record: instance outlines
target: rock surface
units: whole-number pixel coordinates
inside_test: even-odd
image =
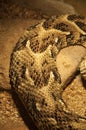
[[[59,73],[60,73],[62,82],[65,82],[69,79],[73,77],[77,70],[78,68],[79,70],[79,66],[80,62],[82,59],[86,54],[86,48],[83,47],[78,45],[74,45],[76,46],[70,46],[63,49],[62,49],[57,57],[57,61],[55,62],[57,62],[57,66]]]

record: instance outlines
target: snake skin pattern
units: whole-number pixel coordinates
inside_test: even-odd
[[[67,110],[63,100],[60,98],[61,90],[61,78],[58,72],[58,69],[56,65],[56,58],[58,54],[61,49],[67,46],[74,45],[78,44],[83,47],[86,48],[86,27],[85,18],[81,16],[73,15],[62,15],[64,16],[57,17],[53,17],[42,22],[34,26],[32,26],[26,30],[24,36],[20,38],[18,42],[15,47],[11,56],[10,67],[10,82],[12,87],[16,92],[24,105],[29,115],[39,130],[65,130],[70,130],[72,127],[71,121],[77,120],[78,115],[74,115],[68,111]],[[86,55],[81,62],[80,65],[80,72],[83,79],[86,80]],[[68,118],[68,123],[67,121]]]

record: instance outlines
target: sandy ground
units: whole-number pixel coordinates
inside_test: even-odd
[[[22,16],[21,14],[19,19],[19,17],[11,18],[1,18],[0,21],[0,130],[36,130],[32,123],[28,118],[27,114],[21,103],[18,105],[20,101],[19,101],[17,96],[14,97],[16,97],[15,99],[12,95],[11,87],[9,83],[9,71],[10,57],[12,50],[14,47],[19,38],[24,32],[24,30],[28,27],[37,23],[42,20],[36,18],[37,14],[35,15],[33,11],[31,13],[31,11],[28,13],[26,13],[26,18],[22,18],[21,16]],[[70,110],[83,116],[85,113],[86,115],[86,92],[81,81],[80,76],[77,76],[75,80],[71,84],[65,91],[63,94],[63,97],[68,106]],[[16,98],[16,103],[15,101]],[[15,93],[14,94],[15,96]]]

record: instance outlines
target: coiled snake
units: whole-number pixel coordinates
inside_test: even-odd
[[[57,17],[53,17],[27,29],[23,37],[20,38],[13,51],[11,56],[10,67],[10,82],[12,87],[17,93],[19,97],[23,103],[28,113],[38,128],[40,130],[56,130],[63,129],[65,125],[66,126],[66,130],[71,128],[72,126],[71,121],[77,120],[78,115],[74,115],[70,112],[68,111],[64,102],[61,96],[62,94],[62,87],[65,85],[61,82],[61,78],[56,65],[56,58],[62,48],[72,45],[80,45],[86,48],[86,25],[84,17],[75,15],[62,15],[64,16]],[[84,56],[82,61],[79,67],[82,78],[86,81],[86,56]],[[68,117],[68,122],[66,121],[67,119]]]

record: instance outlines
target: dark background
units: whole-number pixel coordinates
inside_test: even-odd
[[[17,13],[21,13],[19,12],[18,11],[18,7],[16,11],[16,6],[19,6],[19,9],[24,11],[25,7],[27,9],[32,9],[34,10],[36,6],[36,9],[41,10],[39,9],[43,10],[44,13],[46,12],[46,13],[50,12],[52,15],[51,11],[52,13],[53,11],[53,8],[59,8],[57,9],[59,9],[60,11],[61,7],[58,7],[58,3],[57,5],[56,3],[55,5],[56,7],[54,7],[54,4],[53,7],[52,9],[51,7],[48,6],[48,5],[45,7],[42,6],[44,2],[44,1],[48,1],[46,0],[0,0],[0,17],[9,17],[9,15],[15,15],[14,11],[15,12],[18,12],[15,14],[18,15]],[[49,0],[52,1],[64,1],[66,3],[70,4],[74,7],[75,11],[84,16],[86,16],[86,0]],[[45,10],[47,11],[44,12],[44,10]],[[64,13],[64,8],[63,11]]]

